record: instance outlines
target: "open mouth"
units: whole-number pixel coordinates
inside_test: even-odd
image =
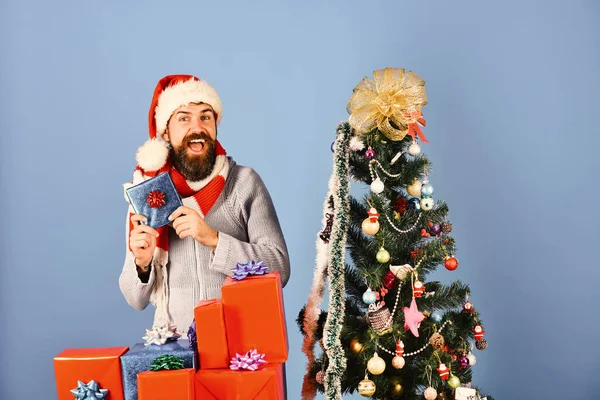
[[[205,145],[205,139],[193,139],[195,140],[190,140],[187,145],[188,148],[192,153],[197,154],[202,154],[206,146]]]

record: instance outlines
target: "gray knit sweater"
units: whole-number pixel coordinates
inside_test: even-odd
[[[281,272],[282,284],[285,286],[289,278],[290,270],[287,248],[271,198],[261,178],[252,168],[238,165],[228,156],[229,171],[224,188],[217,200],[205,217],[205,221],[214,229],[219,232],[219,240],[215,251],[198,243],[192,238],[179,239],[174,229],[169,228],[169,246],[168,279],[169,295],[168,310],[171,321],[177,326],[179,332],[186,333],[194,317],[194,307],[202,300],[221,297],[221,287],[226,277],[233,275],[232,270],[238,262],[244,263],[249,260],[263,260],[270,270]],[[131,252],[127,251],[122,272],[119,279],[120,289],[129,304],[139,310],[145,309],[150,301],[150,297],[155,280],[153,267],[146,284],[140,280]]]

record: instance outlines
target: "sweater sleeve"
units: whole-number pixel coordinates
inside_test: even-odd
[[[270,271],[279,271],[283,287],[287,284],[290,274],[289,258],[287,248],[276,212],[270,195],[260,176],[252,168],[244,167],[235,181],[233,190],[236,196],[235,207],[240,207],[246,227],[248,242],[239,240],[223,232],[219,232],[219,239],[215,251],[211,268],[229,276],[233,275],[232,270],[237,263],[244,263],[250,260],[262,261],[269,267]],[[239,210],[232,211],[235,215]]]
[[[127,229],[127,248],[125,260],[121,274],[119,278],[119,287],[128,304],[138,310],[144,310],[150,302],[150,297],[155,278],[154,266],[151,267],[149,278],[147,283],[143,283],[139,278],[133,255],[128,246],[128,239],[129,233]],[[127,224],[129,224],[129,220],[127,220]]]

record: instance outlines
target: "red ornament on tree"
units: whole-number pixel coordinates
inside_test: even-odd
[[[444,265],[447,270],[451,271],[455,270],[458,266],[458,260],[454,257],[447,257],[445,260],[445,261]]]
[[[472,303],[470,301],[466,301],[464,305],[463,306],[463,311],[466,312],[473,312],[474,309]]]
[[[421,232],[421,236],[424,237],[430,237],[430,235],[426,230],[425,228],[422,228]]]
[[[480,325],[476,325],[472,330],[472,331],[474,334],[476,341],[479,341],[483,339],[485,331]]]
[[[166,204],[165,198],[165,194],[158,190],[154,190],[148,194],[146,201],[151,208],[159,208]]]
[[[403,357],[404,351],[404,346],[403,342],[399,339],[396,344],[396,350],[395,352],[397,357]]]
[[[414,297],[417,298],[423,297],[422,296],[425,290],[424,284],[420,281],[418,280],[414,283],[413,288]]]
[[[393,210],[402,215],[406,212],[407,208],[407,203],[405,197],[402,196],[394,203]]]
[[[445,380],[444,381],[448,380],[449,376],[449,370],[447,366],[443,363],[440,363],[436,369],[439,372],[441,380]]]
[[[395,274],[388,270],[388,271],[384,277],[383,280],[383,284],[385,288],[390,289],[393,287],[396,280]]]
[[[411,257],[414,259],[416,259],[417,256],[421,254],[422,250],[418,249],[417,250],[411,251],[410,252]]]

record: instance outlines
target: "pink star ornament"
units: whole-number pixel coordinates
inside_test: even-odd
[[[422,313],[418,311],[416,302],[414,296],[411,302],[410,307],[403,307],[404,317],[405,321],[404,328],[406,330],[410,330],[415,337],[419,337],[418,327],[421,322],[425,317]]]

